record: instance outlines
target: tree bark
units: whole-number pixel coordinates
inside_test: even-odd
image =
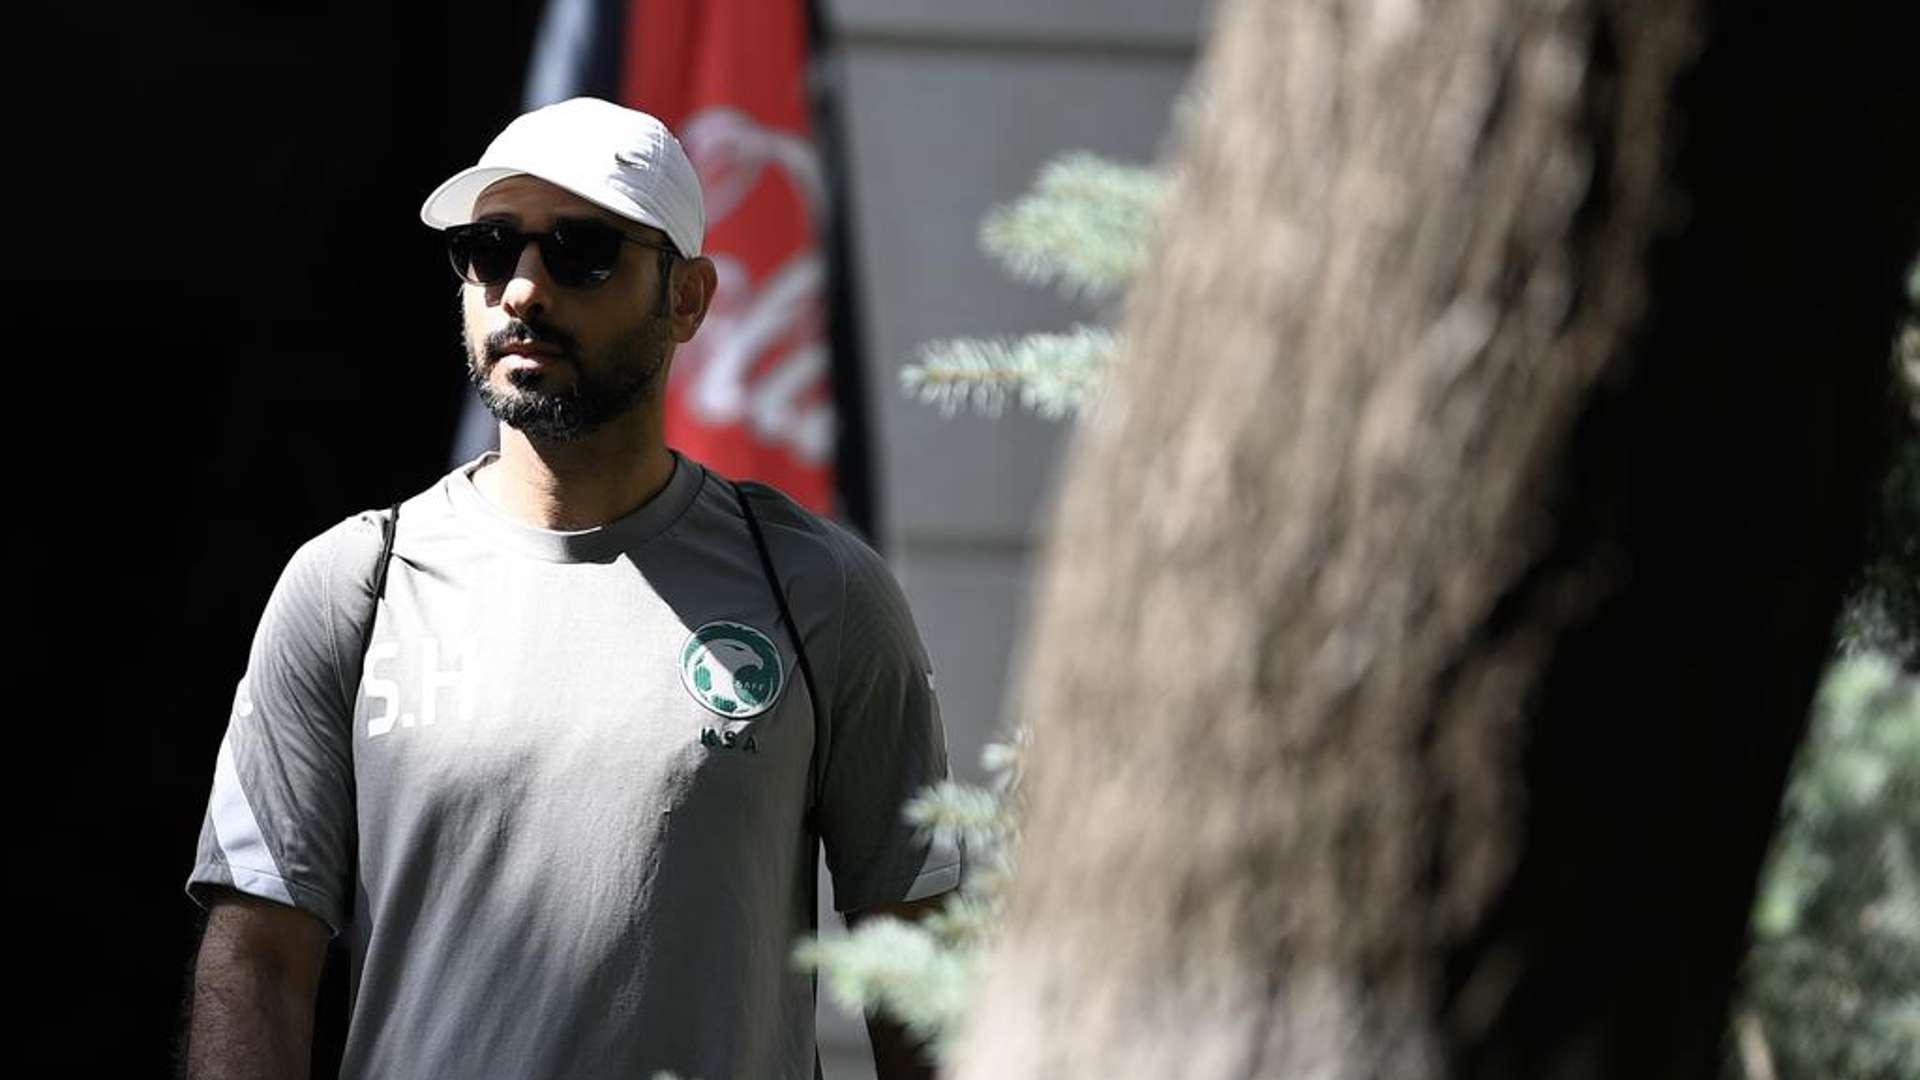
[[[1701,0],[1225,1],[1215,18],[1154,259],[1128,304],[1127,344],[1105,401],[1077,442],[1043,578],[1020,712],[1034,725],[1020,879],[957,1070],[959,1077],[1696,1077],[1715,1071],[1754,884],[1846,575],[1857,556],[1890,410],[1887,359],[1920,186],[1909,5],[1708,4]]]

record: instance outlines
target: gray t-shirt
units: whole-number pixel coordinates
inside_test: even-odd
[[[478,494],[468,464],[402,506],[386,585],[362,668],[361,633],[382,536],[377,515],[352,517],[303,546],[291,560],[263,614],[222,747],[188,892],[204,905],[214,884],[301,907],[344,935],[351,958],[352,1003],[343,1077],[645,1078],[664,1068],[688,1077],[811,1077],[814,1057],[812,979],[791,964],[792,945],[812,924],[816,843],[823,843],[840,911],[935,894],[959,883],[960,859],[901,820],[903,801],[946,775],[946,752],[927,659],[898,586],[874,552],[766,487],[746,486],[815,676],[822,715],[816,719],[792,643],[731,485],[683,457],[660,495],[616,522],[580,532],[550,532],[514,522]]]

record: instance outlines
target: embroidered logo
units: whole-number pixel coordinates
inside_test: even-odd
[[[777,648],[766,634],[752,626],[730,621],[714,621],[701,626],[692,633],[680,651],[680,671],[683,685],[697,701],[714,713],[731,720],[742,720],[762,714],[774,705],[784,688],[784,668]]]

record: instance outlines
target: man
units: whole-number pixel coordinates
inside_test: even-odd
[[[957,855],[919,838],[899,813],[905,798],[946,774],[945,748],[927,662],[896,584],[870,549],[766,487],[733,485],[664,445],[661,401],[673,351],[698,330],[715,288],[697,179],[677,140],[653,117],[587,98],[527,113],[425,201],[423,220],[444,231],[457,272],[472,382],[501,423],[501,446],[388,513],[350,518],[299,549],[267,604],[222,746],[189,893],[210,910],[196,969],[188,1068],[195,1077],[305,1076],[315,987],[328,934],[345,934],[353,989],[343,1076],[645,1078],[662,1069],[703,1078],[813,1076],[812,981],[790,963],[793,942],[812,925],[816,845],[823,842],[841,912],[913,915],[959,880]],[[913,1072],[898,1031],[870,1023],[882,1076]]]

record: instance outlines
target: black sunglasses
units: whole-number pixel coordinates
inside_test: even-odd
[[[537,243],[547,275],[557,284],[571,288],[592,287],[609,279],[617,266],[623,242],[661,252],[663,269],[678,253],[670,247],[631,237],[614,227],[597,221],[562,219],[544,233],[528,233],[501,221],[482,221],[452,226],[444,231],[449,257],[457,274],[468,283],[486,286],[501,285],[513,277],[526,242]]]

